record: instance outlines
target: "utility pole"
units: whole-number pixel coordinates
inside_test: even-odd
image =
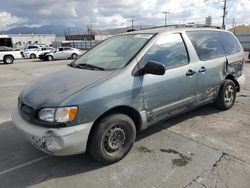
[[[233,18],[232,26],[233,30],[234,35],[235,34],[236,26],[236,20],[237,19]]]
[[[165,28],[167,26],[167,22],[168,14],[171,13],[166,11],[161,13],[165,14]]]
[[[225,28],[225,18],[227,13],[226,10],[226,0],[224,0],[223,13],[222,27],[224,30]]]

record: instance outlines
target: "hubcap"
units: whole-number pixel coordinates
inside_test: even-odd
[[[7,63],[11,63],[12,61],[12,59],[8,58],[6,60]]]
[[[126,135],[125,131],[122,126],[117,125],[110,128],[110,129],[105,132],[104,136],[103,145],[104,143],[104,148],[106,152],[107,153],[112,155],[113,153],[121,151],[125,146],[126,145],[125,143],[126,139]]]
[[[233,87],[234,86],[228,85],[226,88],[224,98],[224,102],[225,100],[226,105],[230,106],[233,102],[235,95],[234,97],[235,93]]]

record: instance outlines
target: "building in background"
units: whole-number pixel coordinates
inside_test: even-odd
[[[65,35],[65,39],[68,41],[74,41],[79,40],[86,41],[95,40],[95,35],[93,34],[80,34],[76,35]]]
[[[88,50],[92,48],[98,44],[102,41],[112,36],[112,35],[101,34],[95,33],[92,32],[91,34],[87,34],[69,35],[65,35],[65,40],[60,40],[56,39],[52,44],[53,47],[57,48],[62,46],[66,46],[80,49],[84,50]]]
[[[0,35],[0,42],[1,40],[3,44],[2,45],[6,44],[5,47],[7,44],[7,43],[3,41],[10,41],[11,38],[12,45],[9,45],[8,43],[8,47],[19,48],[23,48],[29,45],[34,44],[42,44],[51,45],[52,43],[52,42],[56,41],[56,35],[54,34],[10,34],[6,35]],[[0,45],[1,46],[1,43]]]
[[[233,32],[240,42],[242,46],[245,51],[250,51],[250,25],[239,25],[241,26],[237,26],[233,28],[229,29],[229,31]]]

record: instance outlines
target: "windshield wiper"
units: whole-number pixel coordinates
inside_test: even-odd
[[[97,66],[90,64],[84,63],[80,63],[78,64],[74,64],[74,66],[77,66],[79,68],[83,68],[87,67],[92,69],[93,70],[94,69],[103,70],[104,72],[105,68]]]

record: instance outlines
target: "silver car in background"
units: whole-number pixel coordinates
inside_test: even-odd
[[[70,47],[69,47],[61,47],[49,53],[46,53],[39,55],[39,59],[44,60],[52,61],[53,60],[57,60],[72,59],[76,59],[84,53],[84,51],[74,48]]]

